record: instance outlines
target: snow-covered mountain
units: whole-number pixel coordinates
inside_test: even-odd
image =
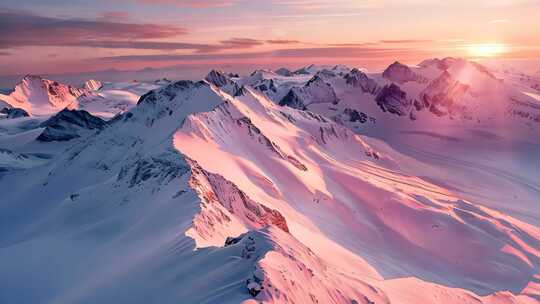
[[[103,87],[103,83],[101,81],[93,79],[90,79],[84,83],[84,88],[91,91],[95,91],[100,89]]]
[[[107,123],[101,119],[93,116],[89,113],[83,110],[74,110],[64,109],[52,117],[42,123],[40,127],[44,128],[43,132],[35,140],[46,142],[55,141],[68,141],[72,139],[80,137],[81,133],[93,130],[100,130],[104,128]]]
[[[450,58],[425,60],[417,66],[410,67],[398,62],[392,64],[381,73],[366,73],[354,68],[350,69],[342,66],[317,68],[313,65],[302,69],[301,76],[266,76],[265,82],[273,81],[274,87],[273,93],[262,90],[270,99],[283,105],[288,104],[296,108],[305,108],[336,120],[348,121],[348,113],[354,111],[367,115],[380,121],[389,120],[396,124],[396,119],[388,114],[405,117],[409,120],[418,120],[417,125],[430,124],[434,121],[445,123],[456,119],[468,124],[480,124],[504,126],[511,124],[525,125],[535,129],[540,119],[540,96],[534,93],[534,86],[530,85],[531,78],[504,77],[475,62],[449,57]],[[309,91],[305,89],[316,79],[319,89]],[[257,88],[258,82],[249,81],[249,86]],[[361,124],[355,123],[351,127],[361,127]],[[403,119],[397,122],[407,124]]]
[[[0,120],[0,302],[47,303],[407,303],[537,303],[540,262],[540,213],[537,207],[540,188],[538,171],[533,166],[540,161],[539,125],[515,111],[535,112],[535,98],[476,63],[451,58],[425,61],[417,67],[395,66],[385,75],[341,66],[320,67],[314,65],[292,72],[258,70],[244,77],[215,70],[201,81],[107,84],[93,90],[95,109],[114,101],[110,92],[132,92],[138,100],[106,122],[86,104],[45,115]]]
[[[12,93],[8,95],[0,95],[0,108],[9,107],[20,108],[33,115],[41,116],[45,116],[53,114],[65,108],[74,109],[83,109],[95,114],[106,118],[110,118],[119,113],[125,112],[135,105],[140,96],[150,90],[160,87],[166,83],[161,82],[151,83],[137,82],[108,84],[104,84],[97,80],[89,80],[80,88],[50,80],[34,75],[27,75],[20,82]]]
[[[5,99],[11,106],[24,109],[26,111],[36,115],[52,113],[67,107],[77,107],[79,99],[92,98],[93,94],[88,90],[67,85],[32,75],[26,75],[15,88],[15,90]]]

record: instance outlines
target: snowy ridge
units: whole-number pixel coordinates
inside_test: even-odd
[[[404,265],[403,253],[394,257],[389,252],[383,253],[376,250],[376,240],[370,239],[368,246],[358,252],[366,250],[379,257],[383,254],[390,254],[386,259],[400,260],[401,266],[393,270],[385,269],[382,276],[386,276],[395,271],[400,274],[405,269],[432,281],[436,276],[428,275],[429,271],[443,267],[445,271],[453,273],[454,279],[447,278],[445,284],[469,286],[472,282],[486,284],[476,290],[485,292],[494,286],[509,286],[508,281],[515,281],[519,287],[524,273],[530,273],[530,277],[534,276],[535,271],[528,262],[539,259],[535,249],[529,250],[528,246],[517,245],[524,244],[523,240],[515,242],[517,236],[504,228],[505,222],[510,221],[523,232],[531,228],[518,221],[501,218],[489,211],[475,207],[469,203],[458,199],[448,192],[424,181],[412,179],[400,186],[386,184],[377,166],[370,165],[363,168],[364,173],[351,168],[347,169],[356,172],[346,177],[365,179],[366,190],[349,188],[340,196],[347,197],[358,195],[356,199],[367,203],[365,194],[379,189],[376,201],[372,202],[373,211],[362,209],[362,221],[373,221],[388,226],[389,235],[381,238],[382,246],[390,238],[400,246],[411,243],[409,249],[411,254],[408,266]],[[307,155],[303,154],[301,160],[307,167],[306,173],[301,173],[283,163],[270,163],[269,159],[256,157],[264,153],[261,146],[246,146],[234,130],[234,124],[221,125],[227,119],[200,120],[186,125],[183,130],[175,135],[175,144],[182,152],[195,159],[202,166],[208,167],[212,172],[217,172],[234,183],[251,197],[270,203],[270,207],[278,209],[285,217],[293,235],[310,246],[316,246],[310,238],[302,235],[305,231],[295,231],[295,227],[307,225],[319,225],[317,231],[324,231],[323,227],[334,220],[327,219],[321,223],[311,221],[319,216],[312,217],[307,222],[300,220],[302,224],[295,224],[302,216],[294,213],[301,211],[304,215],[316,212],[313,205],[291,205],[287,202],[303,202],[316,201],[328,206],[320,214],[332,214],[334,210],[351,207],[337,207],[338,202],[323,193],[327,191],[335,196],[338,190],[325,190],[315,182],[315,176],[310,173],[324,168],[341,167],[345,165],[324,165],[320,160],[316,161],[306,159]],[[284,109],[272,110],[273,106],[267,101],[263,101],[256,95],[248,94],[228,103],[245,115],[251,112],[250,119],[264,133],[274,133],[278,130],[287,130],[295,134],[295,126],[303,125],[300,112],[289,111],[283,115],[277,114]],[[506,270],[502,271],[490,266],[491,262],[479,262],[486,257],[475,257],[473,252],[497,252],[499,245],[495,245],[483,239],[486,232],[501,241],[508,242],[510,251],[490,256],[496,265],[509,263],[520,269],[514,272]],[[333,147],[346,145],[336,143],[342,140],[348,140],[347,137],[336,137],[331,141],[317,141],[316,133],[311,133],[315,144],[311,149],[317,146],[326,147],[320,153],[330,153],[334,158],[340,155]],[[392,166],[393,162],[382,153],[370,151],[367,145],[360,143],[366,152],[364,157]],[[450,239],[462,239],[471,241],[479,249],[469,251],[470,247],[451,248],[443,245]],[[325,172],[322,176],[333,176],[333,179],[340,180],[342,185],[358,185],[359,181],[352,182],[336,173]],[[275,137],[274,142],[284,151],[298,149],[288,138],[287,145]],[[417,208],[429,213],[434,222],[424,222],[417,217]],[[351,238],[357,242],[363,238],[359,235],[376,235],[382,231],[380,227],[373,231],[362,233]],[[387,191],[391,198],[383,208],[380,204],[381,194]],[[397,188],[411,194],[406,198],[397,198],[393,194]],[[361,231],[375,229],[364,223],[360,230],[351,228],[347,231]],[[463,266],[443,266],[447,263],[453,263],[458,256]],[[389,181],[396,182],[398,173],[387,172]],[[523,236],[527,239],[538,233],[537,228],[532,229]],[[231,157],[231,161],[216,163],[211,160],[217,156],[222,160]],[[350,210],[335,216],[343,221],[345,214],[357,214]],[[201,152],[202,147],[216,147],[214,151]],[[513,259],[517,256],[528,257],[519,262]],[[411,183],[416,185],[417,189],[426,189],[419,192],[410,187]],[[308,186],[306,194],[294,189],[301,189]],[[401,221],[389,214],[400,214]],[[487,227],[481,228],[486,220],[491,223]],[[352,216],[352,225],[360,225]],[[428,238],[420,240],[416,238],[421,234]],[[507,277],[500,281],[488,278]],[[308,185],[299,186],[309,180],[313,182]],[[322,248],[317,248],[316,252],[322,255]],[[428,259],[435,264],[424,265]],[[424,256],[421,260],[415,261],[418,255]],[[338,235],[344,236],[347,232],[340,231]],[[311,174],[309,178],[297,175]],[[374,217],[370,220],[371,212],[375,212]],[[379,213],[380,207],[387,211]],[[206,116],[209,114],[197,114],[196,116]],[[369,255],[359,254],[369,259]],[[310,138],[305,135],[297,138]],[[377,183],[371,180],[376,176]],[[445,210],[452,210],[448,215]],[[477,229],[483,230],[478,235]],[[355,154],[344,154],[350,157]],[[423,248],[418,251],[412,248]],[[243,172],[240,176],[235,172]],[[224,112],[219,110],[216,115]],[[474,261],[472,265],[468,261]],[[345,146],[351,147],[350,143]]]
[[[96,91],[102,88],[103,86],[103,82],[102,84],[99,80],[91,79],[84,83],[84,88],[91,91]]]

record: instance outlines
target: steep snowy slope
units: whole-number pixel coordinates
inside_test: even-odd
[[[3,194],[0,216],[0,301],[5,302],[75,303],[109,302],[111,298],[117,303],[145,303],[158,301],[162,303],[239,303],[261,293],[259,298],[278,303],[287,299],[304,301],[310,290],[329,302],[344,303],[351,299],[340,292],[346,288],[328,278],[332,277],[318,261],[309,250],[288,233],[286,221],[280,213],[250,198],[236,186],[218,175],[207,172],[174,150],[171,135],[181,125],[186,115],[193,112],[208,111],[229,98],[205,83],[176,82],[161,90],[146,94],[132,111],[116,118],[111,125],[98,134],[78,139],[66,152],[45,163],[25,171],[17,171],[1,177],[0,190]],[[282,272],[286,265],[304,265],[286,270],[295,278],[312,278],[314,285],[303,292],[291,293],[286,289],[276,289],[282,286],[290,287],[294,282],[281,280],[276,274],[271,280],[259,267],[264,263],[268,271]],[[372,295],[375,300],[381,295],[365,286],[358,288],[348,287],[350,295]],[[214,244],[220,246],[193,249]]]
[[[244,96],[240,96],[210,113],[190,116],[183,129],[175,135],[175,146],[204,167],[229,179],[252,198],[264,202],[284,215],[292,235],[308,246],[328,264],[342,272],[367,277],[363,279],[414,277],[444,285],[465,288],[482,294],[509,289],[515,293],[536,293],[525,288],[537,276],[538,248],[533,245],[540,232],[537,228],[459,198],[449,191],[407,174],[430,169],[391,150],[387,153],[371,149],[360,137],[320,116],[279,107],[248,90]],[[399,164],[389,154],[401,156]],[[246,135],[252,138],[249,142],[245,140]]]
[[[238,303],[250,297],[244,280],[253,276],[256,262],[272,246],[270,240],[271,232],[252,232],[243,240],[226,248],[210,248],[193,251],[195,242],[184,234],[201,208],[201,201],[196,192],[189,187],[190,167],[183,157],[171,148],[171,133],[181,125],[184,117],[191,112],[210,110],[222,101],[222,97],[204,83],[178,82],[160,91],[146,96],[134,110],[116,119],[112,126],[91,137],[75,139],[77,143],[47,164],[37,167],[30,171],[15,172],[2,177],[1,190],[3,194],[0,225],[0,302],[81,303],[109,302],[112,298],[117,303],[177,302],[181,299],[189,303],[220,302]],[[229,218],[239,229],[244,227],[229,214]]]
[[[505,74],[497,74],[476,63],[453,58],[427,60],[414,67],[407,67],[415,75],[419,75],[428,81],[407,81],[401,84],[390,81],[378,73],[366,73],[354,68],[343,77],[331,76],[331,71],[314,73],[325,76],[324,81],[332,87],[338,99],[337,105],[332,97],[325,103],[313,103],[307,106],[308,110],[321,114],[349,127],[355,132],[380,139],[402,153],[435,166],[437,170],[425,172],[412,172],[444,187],[448,187],[472,200],[511,214],[536,225],[540,224],[540,216],[536,207],[540,187],[538,172],[530,165],[540,162],[538,137],[540,125],[537,121],[540,114],[540,100],[523,85],[517,85],[513,79],[502,78]],[[276,103],[283,100],[266,93]],[[299,82],[298,77],[288,77]]]

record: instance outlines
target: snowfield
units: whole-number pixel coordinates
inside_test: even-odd
[[[0,96],[6,109],[21,108],[29,116],[0,119],[0,303],[447,303],[537,303],[540,299],[540,172],[540,107],[531,90],[530,79],[494,70],[464,59],[429,59],[412,68],[397,62],[380,74],[341,66],[309,66],[298,70],[256,71],[246,77],[212,70],[203,81],[104,83],[92,79],[79,89],[35,76],[26,76],[12,94]]]

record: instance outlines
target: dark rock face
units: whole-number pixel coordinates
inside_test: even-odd
[[[280,68],[276,70],[275,73],[281,76],[285,76],[288,77],[293,76],[293,72],[292,72],[289,70],[285,68]]]
[[[209,85],[203,81],[194,82],[187,80],[182,80],[170,84],[164,87],[150,91],[142,95],[138,100],[137,105],[143,104],[156,105],[160,101],[172,101],[178,94],[180,92],[195,88]]]
[[[138,186],[151,180],[155,180],[157,185],[166,185],[176,178],[190,171],[189,167],[185,164],[177,154],[173,153],[164,153],[164,154],[141,159],[122,167],[117,177],[117,181],[126,181],[130,188]]]
[[[358,69],[354,68],[351,72],[345,75],[344,78],[346,81],[346,83],[354,87],[358,87],[362,89],[362,91],[368,93],[372,94],[376,94],[379,89],[376,81],[370,78],[364,73]]]
[[[6,114],[8,119],[10,119],[22,117],[29,117],[29,115],[24,109],[18,108],[2,108],[4,109],[0,110],[0,113],[5,114]]]
[[[211,70],[205,78],[208,82],[213,84],[218,87],[221,87],[232,83],[232,82],[226,74],[222,71],[215,70]]]
[[[326,79],[330,79],[336,77],[337,75],[334,71],[326,69],[319,70],[321,71],[316,72],[315,76],[318,76],[319,78]]]
[[[313,67],[313,65],[309,65],[311,66],[301,68],[293,72],[293,74],[298,75],[307,75],[312,74],[309,71],[309,69]]]
[[[421,102],[415,102],[415,107],[418,111],[424,108],[429,108],[430,112],[440,116],[448,114],[452,114],[461,110],[459,106],[456,105],[456,101],[460,100],[468,91],[469,87],[457,81],[445,70],[438,78],[434,79],[420,95]]]
[[[209,72],[209,74],[204,78],[207,82],[212,84],[219,88],[225,92],[232,95],[236,93],[239,89],[239,85],[235,82],[232,80],[230,75],[223,72],[221,71],[213,70]]]
[[[400,89],[400,87],[393,83],[384,87],[383,87],[376,97],[376,101],[379,106],[384,112],[389,112],[401,116],[407,115],[409,113],[409,109],[411,105],[411,101],[407,99],[406,93]]]
[[[289,232],[286,220],[279,211],[270,208],[252,199],[233,183],[220,175],[208,172],[198,165],[195,161],[188,159],[188,163],[191,168],[190,186],[197,191],[205,203],[210,204],[218,204],[224,207],[233,215],[243,219],[250,226],[254,228],[259,229],[270,225],[275,226],[286,232]],[[237,239],[226,239],[226,245],[232,245],[242,240],[242,236]]]
[[[293,87],[283,99],[278,103],[283,106],[284,105],[301,110],[305,110],[307,105],[317,103],[328,103],[337,104],[339,100],[338,99],[332,86],[324,81],[319,75],[315,75],[302,87]]]
[[[296,109],[302,110],[306,110],[307,108],[299,94],[299,92],[300,88],[292,88],[282,99],[279,103],[279,105],[283,106],[287,106]]]
[[[44,127],[45,129],[37,138],[38,141],[46,142],[57,141],[67,141],[79,137],[82,130],[99,130],[104,128],[107,124],[107,122],[99,118],[92,115],[86,111],[82,110],[74,110],[64,109],[41,124],[40,127]]]
[[[424,82],[426,81],[426,79],[412,71],[409,67],[396,61],[392,64],[384,71],[382,76],[387,79],[397,83],[402,84],[409,81]]]
[[[272,91],[273,92],[277,92],[277,87],[276,87],[274,82],[273,79],[265,79],[253,87],[256,89],[262,92]]]
[[[349,121],[352,122],[356,122],[365,123],[368,121],[368,117],[367,114],[358,111],[353,109],[347,108],[344,111],[345,114],[349,115]]]
[[[241,241],[244,236],[245,235],[241,235],[237,237],[227,237],[224,244],[225,247],[230,246],[236,244]]]
[[[242,96],[246,94],[247,91],[245,87],[243,86],[239,87],[233,94],[234,97]]]

